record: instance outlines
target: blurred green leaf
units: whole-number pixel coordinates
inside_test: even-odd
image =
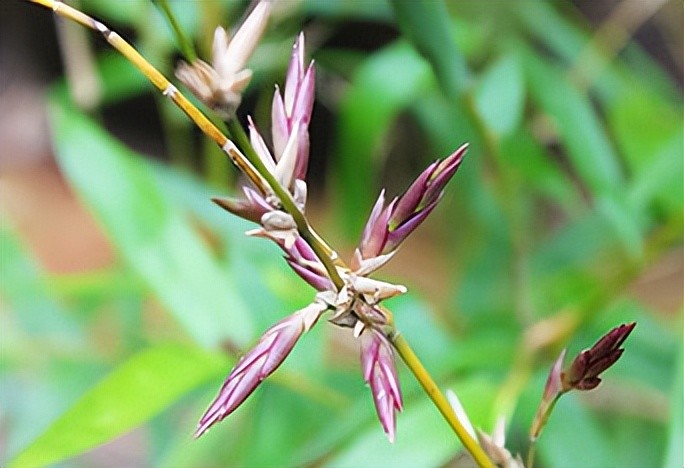
[[[578,192],[560,166],[543,146],[524,128],[501,140],[500,158],[509,173],[516,174],[518,184],[525,185],[525,191],[535,190],[561,207],[567,213],[571,215],[577,214],[583,203]]]
[[[18,237],[3,218],[0,225],[0,292],[5,303],[9,306],[8,311],[13,323],[29,339],[39,341],[42,346],[49,346],[62,351],[75,351],[86,345],[83,327],[56,299],[48,287],[40,267],[36,263]],[[4,351],[9,353],[11,340],[9,338],[11,326],[8,321],[3,345]]]
[[[597,419],[581,404],[577,395],[572,392],[563,396],[556,406],[543,434],[537,443],[539,458],[546,466],[567,466],[598,467],[612,466],[614,459],[612,452],[610,440]]]
[[[587,96],[579,91],[560,70],[551,66],[543,61],[535,54],[529,51],[523,55],[523,58],[531,96],[534,100],[554,122],[556,131],[561,139],[571,162],[578,174],[594,195],[614,194],[622,183],[622,176],[617,157]]]
[[[491,65],[481,76],[475,92],[475,101],[477,110],[489,129],[500,136],[508,135],[520,125],[525,101],[525,87],[522,69],[517,56],[513,54],[508,54],[503,56]]]
[[[480,136],[471,118],[467,113],[463,102],[452,103],[445,100],[443,95],[439,89],[433,88],[424,93],[419,100],[415,101],[411,107],[412,113],[419,123],[423,132],[428,136],[437,155],[443,157],[451,153],[462,144],[468,142],[469,148],[464,165],[459,171],[457,179],[461,179],[459,184],[464,184],[464,174],[468,167],[478,167],[482,165],[472,160],[481,158],[481,147]],[[475,179],[472,183],[478,183]]]
[[[631,176],[632,186],[630,200],[636,208],[642,210],[649,207],[654,201],[659,201],[671,214],[681,213],[681,207],[684,203],[684,167],[681,142],[684,131],[684,124],[681,114],[681,105],[678,110],[671,104],[641,87],[635,85],[627,88],[610,105],[608,118],[620,149],[625,158]]]
[[[13,460],[9,466],[42,466],[62,461],[126,433],[160,412],[191,390],[209,378],[225,371],[226,364],[224,359],[196,348],[171,345],[162,345],[140,352],[116,369],[85,395],[70,409],[57,420],[36,440]]]
[[[574,5],[564,4],[559,8],[548,2],[525,2],[518,5],[512,11],[521,21],[526,34],[531,36],[535,42],[540,43],[548,49],[566,65],[575,66],[582,55],[587,54],[582,60],[590,59],[595,66],[602,67],[598,76],[592,76],[594,88],[602,101],[609,101],[617,94],[623,92],[625,84],[630,85],[636,77],[640,86],[648,88],[659,94],[674,97],[678,92],[671,79],[651,56],[634,41],[627,44],[620,55],[629,59],[626,64],[624,60],[607,60],[596,46],[590,42],[593,32],[587,24],[576,20],[575,15],[579,13]]]
[[[329,0],[325,1],[315,0],[304,0],[302,8],[305,13],[324,18],[354,20],[365,20],[388,21],[392,19],[392,11],[386,0],[374,1],[373,2],[353,0]]]
[[[615,197],[602,197],[597,200],[596,207],[597,212],[607,221],[611,229],[607,234],[612,233],[614,238],[620,241],[621,245],[628,256],[633,259],[637,259],[641,257],[643,253],[642,237],[646,230],[641,227],[646,223],[641,213],[636,212],[626,199]]]
[[[404,413],[397,413],[397,437],[394,445],[388,442],[378,420],[373,420],[368,429],[357,432],[354,440],[325,462],[331,467],[385,466],[411,466],[434,467],[442,466],[452,458],[460,448],[460,443],[447,424],[424,394],[420,394],[420,401],[413,400],[406,407]],[[458,396],[474,426],[487,428],[491,418],[489,413],[496,389],[491,383],[481,380],[471,379],[461,381],[456,385],[450,387]]]
[[[669,433],[663,466],[666,468],[677,468],[684,465],[684,444],[681,443],[684,439],[684,419],[681,417],[684,412],[684,398],[681,397],[684,393],[684,345],[682,342],[682,337],[680,332],[678,355],[675,366],[675,373],[669,399],[670,409],[669,407],[670,421],[668,431]]]
[[[208,346],[216,345],[226,338],[240,345],[246,344],[253,336],[252,323],[248,312],[225,271],[220,269],[197,234],[183,217],[165,200],[153,178],[141,159],[119,144],[85,116],[53,99],[50,113],[57,153],[61,166],[70,182],[104,227],[111,241],[128,263],[197,342]]]
[[[454,101],[469,84],[470,74],[466,61],[451,35],[451,26],[449,14],[445,4],[442,0],[434,0],[427,2],[423,2],[411,0],[392,0],[391,3],[399,26],[404,34],[417,50],[431,65],[442,90]]]
[[[431,82],[431,74],[428,66],[406,43],[396,43],[372,55],[359,65],[351,86],[347,91],[341,103],[338,130],[338,145],[335,157],[336,165],[336,176],[339,195],[337,199],[343,206],[343,226],[348,235],[357,234],[364,221],[359,208],[367,205],[370,212],[369,201],[377,196],[375,188],[375,176],[379,170],[378,150],[384,136],[398,113],[421,94]]]
[[[683,224],[684,213],[681,208],[684,204],[684,159],[682,155],[682,133],[672,136],[654,156],[651,164],[636,175],[629,194],[628,201],[635,209],[644,211],[651,203],[656,202],[659,209],[653,210],[658,214],[663,214],[680,226]]]

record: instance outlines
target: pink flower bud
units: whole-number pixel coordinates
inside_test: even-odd
[[[233,412],[255,389],[261,382],[278,368],[289,354],[302,333],[309,330],[328,306],[321,302],[314,302],[305,308],[285,318],[267,330],[255,347],[242,357],[230,373],[216,398],[202,417],[195,433],[195,438],[201,437],[211,426],[220,421]]]
[[[395,436],[395,410],[402,411],[402,398],[395,366],[393,351],[391,345],[385,336],[375,329],[371,329],[361,335],[361,362],[364,380],[370,385],[378,417],[389,440],[393,443]]]
[[[385,209],[384,204],[384,189],[380,194],[364,229],[358,249],[362,260],[365,260],[395,251],[401,243],[430,213],[434,209],[441,198],[445,186],[457,170],[469,145],[465,144],[444,160],[434,162],[427,167],[411,185],[401,197],[393,199]]]
[[[259,223],[264,214],[273,210],[273,207],[267,203],[259,193],[248,187],[243,187],[246,198],[244,199],[218,198],[220,197],[212,198],[212,201],[224,209],[237,216],[254,222]]]
[[[309,153],[309,141],[308,126],[311,119],[315,90],[315,71],[312,61],[305,71],[304,64],[304,37],[301,32],[294,44],[286,78],[284,96],[281,96],[279,88],[277,86],[274,96],[272,108],[272,129],[274,149],[276,156],[284,154],[288,143],[295,137],[297,142],[296,151],[296,162],[293,175],[294,179],[304,180],[307,172]]]

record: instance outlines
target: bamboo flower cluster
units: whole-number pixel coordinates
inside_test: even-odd
[[[390,260],[403,240],[429,215],[441,198],[444,188],[460,165],[468,146],[464,145],[447,158],[431,163],[401,197],[394,198],[386,207],[384,191],[380,195],[371,213],[349,267],[339,262],[334,266],[344,285],[337,288],[326,268],[309,243],[301,236],[292,214],[285,211],[277,194],[256,186],[243,186],[244,199],[216,198],[215,202],[231,213],[259,224],[258,228],[248,231],[248,235],[263,237],[274,241],[284,252],[286,261],[298,275],[318,291],[312,304],[284,319],[266,331],[256,346],[242,358],[228,376],[217,397],[201,419],[195,435],[199,437],[213,425],[233,412],[285,359],[304,332],[308,331],[324,312],[331,311],[330,322],[338,326],[352,328],[361,342],[361,362],[364,378],[371,390],[379,419],[390,441],[395,437],[395,413],[402,410],[402,399],[395,365],[394,350],[386,335],[392,319],[380,305],[383,300],[406,292],[406,287],[374,279],[368,276]],[[301,214],[306,210],[307,185],[305,180],[309,158],[309,126],[314,103],[315,70],[312,62],[306,65],[304,37],[301,33],[294,43],[283,92],[276,86],[272,108],[272,151],[253,120],[249,118],[250,142],[263,166],[292,198]],[[224,36],[217,28],[213,60],[216,71],[227,70],[226,76],[242,77],[248,75],[236,70],[244,66],[247,57],[241,55],[238,65],[227,66],[223,54],[230,54],[234,43],[241,37],[253,49],[256,35],[263,31],[262,23],[250,17],[227,46],[223,48]],[[234,111],[239,99],[230,93],[241,91],[241,79],[232,80],[240,85],[218,99],[215,91],[224,89],[219,85],[213,86],[209,94],[196,80],[205,65],[199,60],[189,72],[187,64],[179,68],[178,75],[200,99],[213,108],[221,101],[221,112]],[[259,5],[252,14],[263,18],[265,14]],[[202,83],[221,83],[230,81],[214,81],[202,79]],[[243,28],[251,28],[255,35],[243,32]]]

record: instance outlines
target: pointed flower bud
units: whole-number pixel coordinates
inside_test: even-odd
[[[460,166],[463,157],[469,145],[464,144],[450,156],[441,161],[436,161],[426,168],[401,197],[393,199],[384,210],[384,190],[380,195],[373,209],[363,232],[362,237],[358,250],[362,259],[368,259],[393,252],[414,229],[423,222],[440,200],[445,186]]]
[[[584,350],[575,358],[568,369],[561,374],[562,388],[564,392],[572,389],[581,390],[589,390],[598,386],[601,381],[599,375],[615,363],[621,356],[624,350],[621,346],[637,324],[633,322],[629,324],[623,324],[613,329],[596,342],[592,348]]]
[[[623,324],[611,330],[598,341],[592,348],[584,350],[575,358],[568,369],[562,370],[566,350],[562,351],[554,363],[549,373],[542,398],[530,429],[530,438],[533,442],[539,437],[560,397],[565,393],[571,390],[590,390],[598,386],[601,381],[599,374],[615,363],[625,350],[621,346],[637,324],[633,322],[630,324]]]
[[[315,90],[315,69],[312,61],[305,70],[304,60],[305,52],[304,35],[300,33],[294,44],[285,83],[284,97],[280,95],[280,90],[276,87],[272,108],[272,131],[274,148],[276,155],[283,155],[290,141],[294,137],[298,142],[296,150],[296,163],[293,174],[294,179],[304,180],[307,172],[309,153],[309,141],[308,126],[311,119]]]
[[[255,389],[263,380],[276,370],[288,355],[302,334],[313,326],[328,305],[321,301],[317,301],[289,316],[279,322],[266,331],[256,346],[244,356],[240,360],[230,373],[216,398],[202,417],[195,433],[195,439],[203,434],[213,425],[231,414]]]
[[[258,3],[230,40],[227,33],[222,27],[216,27],[212,48],[212,66],[201,60],[196,60],[191,65],[182,61],[176,70],[176,76],[200,100],[224,119],[232,118],[240,103],[242,93],[249,83],[252,76],[252,71],[245,68],[246,64],[256,47],[266,27],[272,8],[272,2],[265,0]]]
[[[396,371],[392,347],[386,337],[376,329],[370,329],[361,335],[361,362],[364,379],[370,386],[379,420],[390,442],[394,441],[396,428],[395,411],[401,411],[403,403]]]
[[[259,223],[264,214],[273,210],[273,207],[256,191],[248,187],[243,187],[243,191],[245,195],[245,199],[218,198],[218,197],[212,198],[212,201],[224,209],[235,215],[247,220]]]

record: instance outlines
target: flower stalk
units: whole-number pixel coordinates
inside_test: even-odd
[[[495,467],[487,455],[474,438],[470,435],[453,410],[447,399],[434,381],[404,337],[400,333],[396,332],[388,337],[404,362],[413,374],[457,436],[465,448],[471,455],[476,463],[481,467]]]

